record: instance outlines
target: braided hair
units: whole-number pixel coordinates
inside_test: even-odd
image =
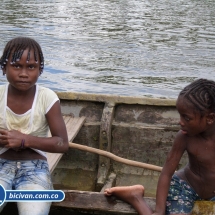
[[[39,60],[40,64],[40,74],[42,74],[44,66],[44,59],[42,50],[39,44],[33,39],[26,37],[18,37],[11,40],[7,43],[5,47],[2,55],[0,59],[0,65],[2,70],[4,69],[9,58],[12,53],[10,65],[11,64],[14,64],[15,62],[20,60],[24,51],[24,50],[28,49],[28,53],[26,61],[28,62],[30,58],[30,51],[33,50],[34,52],[34,57],[36,64]]]
[[[200,79],[196,80],[184,88],[179,94],[179,96],[183,96],[185,98],[194,105],[194,106],[198,111],[203,113],[208,110],[215,112],[215,82],[211,80],[203,79]]]

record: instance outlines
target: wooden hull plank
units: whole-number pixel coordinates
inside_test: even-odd
[[[132,207],[132,206],[114,197],[107,197],[102,193],[95,192],[81,191],[77,191],[72,190],[68,191],[64,191],[65,193],[65,199],[61,202],[57,202],[53,203],[53,206],[57,206],[76,209],[87,211],[107,212],[111,212],[115,213],[117,212],[127,214],[137,214],[135,210]],[[145,198],[147,203],[148,204],[149,204],[151,208],[154,208],[155,204],[155,200],[152,198]]]
[[[95,192],[82,191],[68,190],[64,190],[65,194],[65,199],[61,202],[57,202],[53,203],[53,206],[68,208],[75,210],[85,211],[89,213],[92,212],[92,213],[97,212],[100,214],[108,213],[132,215],[137,215],[137,213],[133,208],[131,205],[114,197],[106,197],[103,193]],[[215,215],[215,202],[213,201],[196,201],[192,212],[192,215]],[[144,197],[145,200],[152,210],[154,210],[156,202],[155,198]]]

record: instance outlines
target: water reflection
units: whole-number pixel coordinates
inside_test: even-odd
[[[215,31],[214,27],[215,17],[215,2],[211,0],[198,1],[194,0],[181,0],[177,1],[167,0],[149,0],[145,1],[137,0],[97,0],[93,1],[63,0],[33,1],[29,0],[13,1],[1,0],[0,16],[1,20],[1,38],[0,48],[2,49],[8,40],[16,36],[30,36],[36,39],[43,48],[45,59],[45,70],[39,81],[42,85],[49,87],[55,90],[66,90],[79,92],[104,93],[126,95],[142,95],[174,98],[185,85],[196,78],[203,77],[215,79],[214,67],[215,41]],[[6,82],[5,78],[1,77],[0,83]]]

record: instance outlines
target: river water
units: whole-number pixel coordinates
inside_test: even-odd
[[[209,0],[101,0],[15,0],[0,0],[1,5],[0,10],[0,49],[1,51],[8,40],[17,36],[30,36],[37,40],[42,46],[45,58],[45,71],[39,79],[40,84],[58,91],[67,91],[123,95],[158,97],[175,98],[180,90],[191,81],[197,78],[206,78],[215,79],[215,26],[215,0]],[[7,80],[1,75],[0,84],[4,84]]]

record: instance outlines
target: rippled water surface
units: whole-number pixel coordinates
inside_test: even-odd
[[[175,98],[180,90],[191,81],[201,77],[215,79],[215,24],[215,0],[209,0],[135,0],[42,0],[22,0],[16,1],[0,0],[1,5],[0,10],[0,49],[2,50],[7,41],[16,36],[29,36],[35,38],[42,46],[45,58],[45,71],[39,79],[39,83],[54,90],[123,95],[160,97]],[[7,81],[5,77],[1,76],[0,85]]]

